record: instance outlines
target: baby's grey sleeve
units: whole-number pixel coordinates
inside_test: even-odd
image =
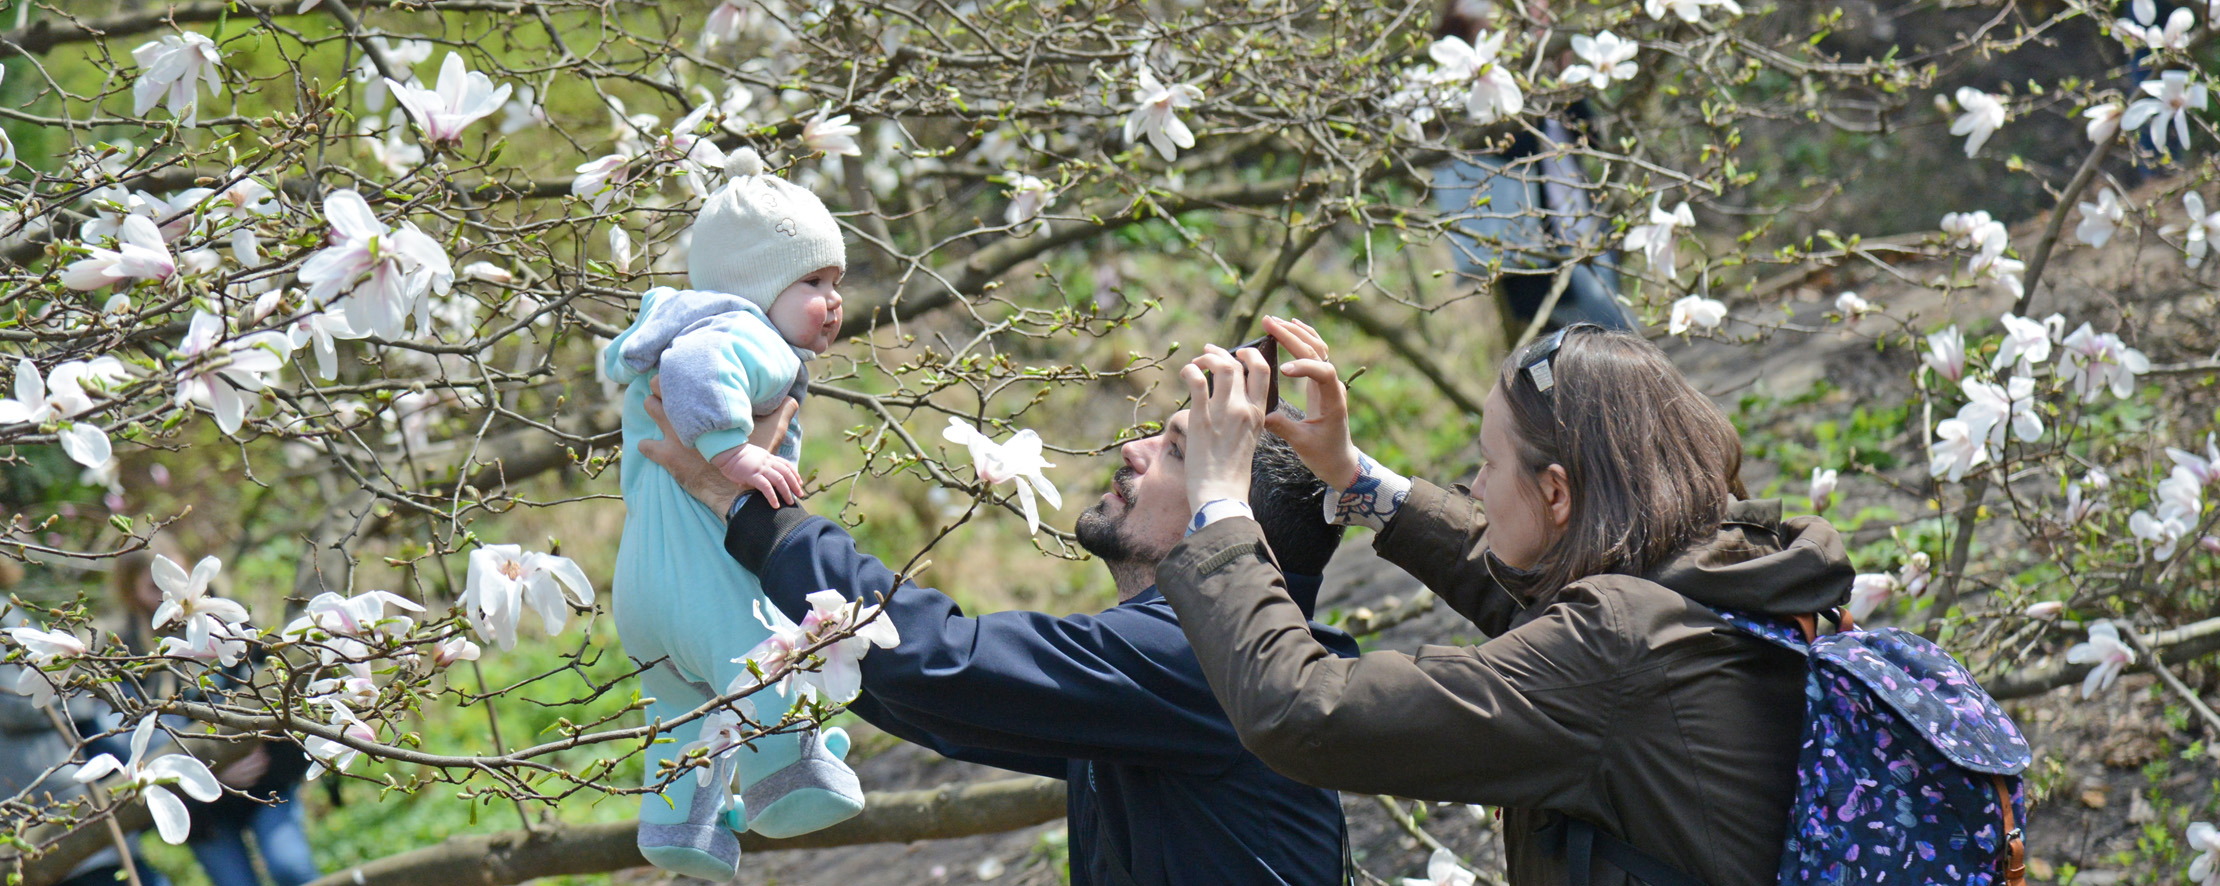
[[[769,327],[746,317],[705,321],[675,338],[662,355],[660,376],[665,409],[681,441],[708,458],[745,443],[754,426],[753,405],[759,391],[784,391],[800,369],[800,361],[782,340],[759,333]]]

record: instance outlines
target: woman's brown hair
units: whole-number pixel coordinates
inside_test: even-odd
[[[1584,325],[1572,327],[1559,343],[1545,339],[1523,349],[1504,364],[1500,377],[1521,464],[1530,475],[1555,464],[1565,468],[1572,500],[1567,528],[1533,566],[1542,588],[1557,588],[1587,576],[1606,573],[1642,574],[1679,551],[1715,534],[1731,501],[1747,494],[1739,478],[1742,450],[1738,432],[1708,396],[1695,389],[1656,346],[1633,334]],[[1549,390],[1540,389],[1529,367],[1547,357]]]

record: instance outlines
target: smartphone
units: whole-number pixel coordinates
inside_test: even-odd
[[[1266,365],[1269,378],[1264,410],[1267,415],[1277,411],[1279,404],[1278,341],[1268,334],[1255,339],[1229,348],[1228,352],[1236,352],[1245,348],[1253,348],[1259,351]],[[1207,379],[1206,390],[1214,392],[1214,376]]]

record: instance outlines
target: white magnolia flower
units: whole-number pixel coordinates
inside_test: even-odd
[[[1497,58],[1509,33],[1501,31],[1492,35],[1483,32],[1474,43],[1469,44],[1455,35],[1441,37],[1429,48],[1429,55],[1439,67],[1430,82],[1454,85],[1471,84],[1464,103],[1469,115],[1478,123],[1485,125],[1519,113],[1523,108],[1523,95],[1511,73]]]
[[[88,467],[98,467],[108,462],[113,452],[106,432],[93,422],[68,421],[93,409],[93,396],[84,389],[89,382],[99,391],[124,381],[129,376],[118,358],[104,356],[88,361],[70,361],[55,367],[43,384],[35,365],[27,358],[19,358],[15,368],[13,398],[0,400],[0,425],[15,423],[41,424],[58,419],[67,422],[56,434],[65,452],[74,461]]]
[[[1909,596],[1918,596],[1924,593],[1932,576],[1931,561],[1927,553],[1923,551],[1915,551],[1908,557],[1896,576],[1897,585]]]
[[[2188,216],[2188,225],[2180,228],[2170,225],[2162,229],[2161,234],[2169,234],[2179,231],[2184,234],[2185,264],[2192,269],[2200,266],[2213,241],[2220,238],[2220,212],[2207,213],[2204,201],[2199,193],[2192,191],[2184,194],[2183,203]]]
[[[1654,20],[1662,20],[1669,13],[1688,23],[1698,22],[1705,7],[1717,6],[1733,15],[1743,15],[1744,9],[1733,0],[1645,0],[1644,7],[1649,16]]]
[[[2186,876],[2193,886],[2220,886],[2220,829],[2207,822],[2196,822],[2189,825],[2185,835],[2186,851],[2196,853],[2186,872]]]
[[[2085,699],[2092,697],[2097,691],[2109,688],[2117,679],[2125,667],[2135,662],[2137,653],[2120,639],[2119,630],[2112,622],[2100,620],[2088,626],[2088,641],[2074,646],[2068,650],[2066,658],[2069,663],[2096,665],[2082,684],[2081,696]]]
[[[1726,308],[1721,302],[1698,295],[1691,295],[1675,301],[1669,310],[1668,325],[1669,334],[1679,335],[1693,328],[1716,329],[1725,318]]]
[[[631,176],[630,164],[633,158],[629,154],[618,153],[604,156],[575,167],[576,176],[572,185],[572,193],[576,196],[589,199],[596,213],[602,212]]]
[[[86,291],[136,280],[164,280],[175,274],[179,267],[152,220],[135,214],[123,217],[119,223],[117,248],[112,250],[86,244],[91,256],[72,262],[61,275],[61,282],[70,288]]]
[[[414,85],[417,81],[412,71],[413,67],[429,60],[438,48],[434,41],[411,39],[391,40],[382,36],[373,36],[369,40],[404,77],[407,83]],[[358,63],[353,74],[354,81],[363,85],[364,107],[374,114],[384,110],[388,94],[387,81],[374,60],[366,53]]]
[[[6,629],[13,641],[25,649],[28,664],[21,668],[12,690],[29,697],[33,707],[43,707],[52,701],[58,688],[67,682],[73,670],[70,666],[49,670],[56,663],[87,654],[89,647],[72,633],[61,631],[49,631],[28,627]]]
[[[2101,509],[2102,503],[2101,495],[2085,495],[2084,484],[2079,481],[2071,481],[2067,487],[2065,507],[2062,512],[2062,523],[2069,528],[2077,526],[2096,514]]]
[[[799,693],[806,698],[817,692],[815,682],[802,679],[803,650],[811,644],[806,632],[774,606],[760,598],[754,601],[754,617],[770,631],[765,639],[734,662],[753,666],[735,675],[724,694],[733,694],[761,683],[787,694]]]
[[[1927,337],[1928,351],[1921,356],[1923,364],[1951,382],[1958,382],[1963,378],[1965,358],[1964,338],[1954,324],[1941,331],[1931,334]]]
[[[634,258],[631,236],[620,225],[611,227],[608,237],[608,245],[612,263],[620,273],[630,273]]]
[[[2192,530],[2184,516],[2162,508],[2159,516],[2154,516],[2148,511],[2138,510],[2130,516],[2129,527],[2131,534],[2141,541],[2152,545],[2154,561],[2162,562],[2171,559],[2180,541]]]
[[[849,114],[831,115],[831,107],[829,103],[820,107],[817,113],[803,126],[802,138],[806,147],[830,156],[861,156],[862,152],[855,138],[861,132],[860,127],[851,124]]]
[[[1402,878],[1402,886],[1475,886],[1478,875],[1459,866],[1457,857],[1446,849],[1436,849],[1430,857],[1428,863],[1426,879]]]
[[[1005,212],[1006,223],[1018,231],[1029,235],[1046,227],[1046,220],[1037,218],[1041,212],[1054,203],[1057,195],[1053,188],[1038,178],[1027,174],[1015,174],[1010,177],[1011,187],[1007,193],[1011,201]]]
[[[158,647],[158,655],[183,658],[228,668],[236,664],[248,650],[249,631],[238,626],[218,621],[213,623],[210,631],[197,645],[188,638],[164,637]]]
[[[240,603],[211,595],[208,585],[221,568],[221,561],[214,556],[204,557],[189,575],[180,565],[158,554],[150,567],[151,576],[164,598],[152,615],[150,627],[158,632],[173,621],[183,621],[188,645],[195,647],[205,646],[208,637],[219,629],[219,623],[242,624],[250,618],[248,612]]]
[[[2117,19],[2114,24],[2114,34],[2131,54],[2146,48],[2153,52],[2187,50],[2189,43],[2189,37],[2195,25],[2195,16],[2188,8],[2175,8],[2163,27],[2156,23],[2156,5],[2154,0],[2136,0],[2131,5],[2134,19]]]
[[[1999,371],[2016,363],[2016,373],[2031,374],[2034,365],[2045,362],[2049,359],[2054,337],[2062,333],[2064,318],[2056,313],[2040,321],[2007,313],[2000,318],[2006,333],[1990,366],[1993,371]]]
[[[1988,460],[1988,453],[1982,437],[1975,435],[1968,422],[1952,417],[1936,424],[1934,432],[1937,439],[1930,443],[1930,476],[1946,477],[1951,482],[1959,482],[1967,470]]]
[[[479,261],[465,266],[459,270],[460,277],[502,285],[514,284],[516,277],[512,272],[489,261]]]
[[[85,655],[90,648],[74,634],[66,631],[50,631],[29,627],[7,628],[7,632],[16,644],[24,648],[31,664],[42,668],[59,660]]]
[[[1576,34],[1570,39],[1574,53],[1585,62],[1565,67],[1560,80],[1568,85],[1585,82],[1594,89],[1604,89],[1616,80],[1630,80],[1638,71],[1638,65],[1634,60],[1639,49],[1638,42],[1621,39],[1608,30],[1592,36]]]
[[[497,87],[484,73],[467,70],[460,53],[450,52],[442,65],[436,89],[425,89],[417,85],[397,83],[388,77],[384,82],[397,101],[409,114],[426,140],[435,143],[457,141],[469,125],[502,109],[512,90],[508,83]]]
[[[697,770],[697,783],[705,789],[713,783],[717,764],[736,756],[744,748],[750,735],[755,731],[748,721],[748,716],[752,716],[753,706],[749,699],[743,698],[736,701],[735,705],[746,710],[746,714],[722,708],[713,711],[702,718],[698,739],[681,746],[678,751],[681,759],[700,751],[707,764]]]
[[[2115,333],[2094,334],[2090,324],[2086,322],[2063,340],[2062,378],[2075,386],[2083,402],[2093,402],[2102,390],[2109,388],[2119,399],[2126,399],[2134,392],[2137,376],[2150,370],[2150,362],[2143,353],[2126,345]]]
[[[249,407],[249,394],[269,386],[264,376],[282,369],[283,355],[291,352],[291,339],[284,333],[272,331],[251,334],[233,342],[222,342],[225,321],[204,311],[196,311],[186,336],[170,357],[180,368],[175,399],[180,406],[194,404],[211,410],[224,434],[236,434]]]
[[[2000,254],[2009,247],[2009,231],[2001,222],[1995,221],[1986,210],[1960,213],[1948,213],[1941,219],[1940,228],[1948,237],[1953,246],[1972,249],[1979,253],[1989,253]]]
[[[2064,603],[2060,601],[2044,601],[2030,605],[2023,611],[2023,615],[2029,618],[2047,620],[2054,619],[2064,611]]]
[[[1669,212],[1661,209],[1661,198],[1654,195],[1648,223],[1630,228],[1625,241],[1627,248],[1642,250],[1653,270],[1663,270],[1669,279],[1677,280],[1677,257],[1675,251],[1676,231],[1694,226],[1694,221],[1689,204],[1684,200]]]
[[[1838,471],[1815,466],[1811,478],[1809,496],[1813,511],[1818,512],[1825,510],[1836,488],[1838,480]]]
[[[374,639],[379,636],[400,637],[415,624],[409,616],[385,614],[386,606],[413,612],[424,612],[423,606],[391,592],[374,590],[348,597],[332,592],[320,593],[305,608],[305,614],[287,625],[280,634],[290,639],[306,639],[319,641],[330,638]]]
[[[451,261],[437,242],[406,221],[394,229],[380,221],[357,191],[343,189],[326,196],[325,215],[332,228],[333,243],[309,258],[298,274],[311,287],[306,299],[311,307],[322,309],[343,293],[347,297],[340,302],[349,327],[360,333],[398,340],[412,311],[418,318],[419,334],[429,331],[429,307],[426,296],[431,290],[446,295],[454,279]]]
[[[2077,204],[2081,215],[2081,220],[2075,231],[2076,238],[2091,246],[2100,247],[2107,243],[2124,220],[2126,208],[2120,202],[2117,193],[2109,187],[2100,192],[2096,202],[2081,202]]]
[[[509,135],[527,129],[546,125],[547,118],[544,106],[538,101],[536,90],[530,86],[516,88],[513,98],[502,106],[502,119],[498,127],[500,134]]]
[[[390,126],[375,115],[365,116],[358,124],[358,132],[367,137],[362,143],[373,159],[394,176],[404,175],[421,166],[427,159],[423,147],[417,142],[403,138],[406,127],[402,121],[405,111],[395,110]]]
[[[435,669],[442,669],[460,661],[476,661],[480,659],[482,651],[478,645],[461,634],[457,634],[433,645],[431,662]]]
[[[1020,430],[1005,442],[998,444],[974,427],[952,416],[942,435],[947,441],[967,447],[972,458],[975,472],[982,483],[990,487],[1006,481],[1014,481],[1022,513],[1027,517],[1029,533],[1038,531],[1038,518],[1034,500],[1036,489],[1052,508],[1061,508],[1060,492],[1044,477],[1043,469],[1056,466],[1046,461],[1042,454],[1042,440],[1032,429]]]
[[[1899,589],[1896,577],[1885,573],[1857,574],[1853,581],[1851,596],[1847,608],[1849,614],[1854,621],[1864,621],[1895,595]]]
[[[751,17],[749,8],[737,0],[724,0],[706,18],[700,40],[701,47],[705,50],[712,48],[720,43],[734,42],[739,38]]]
[[[2199,485],[2209,485],[2220,480],[2220,443],[2214,434],[2208,433],[2206,452],[2202,456],[2181,449],[2168,447],[2166,453],[2176,466],[2176,470],[2185,470],[2194,477]]]
[[[317,360],[319,377],[329,380],[335,378],[338,370],[336,340],[362,339],[366,334],[354,330],[348,323],[343,313],[327,310],[306,314],[297,319],[288,331],[292,347],[296,350],[305,345],[312,345]]]
[[[368,662],[354,661],[346,663],[346,676],[336,676],[314,681],[306,688],[310,694],[306,699],[312,703],[340,703],[350,708],[359,707],[369,708],[376,704],[380,691],[374,680]]]
[[[1953,135],[1966,136],[1965,153],[1968,158],[1975,156],[1981,147],[2008,119],[2008,112],[1998,97],[1970,87],[1960,87],[1956,93],[1956,99],[1963,112],[1953,123],[1949,133]]]
[[[315,735],[307,735],[302,742],[303,748],[311,758],[312,764],[306,776],[306,780],[315,780],[327,770],[345,771],[360,754],[360,750],[340,741]],[[376,729],[358,718],[350,708],[337,699],[328,699],[321,702],[331,709],[331,725],[340,729],[347,738],[364,743],[375,743],[377,739]]]
[[[0,172],[4,172],[12,168],[16,163],[16,151],[10,138],[4,129],[0,129]],[[4,70],[0,70],[0,82],[4,82]]]
[[[477,633],[507,651],[515,648],[520,617],[527,603],[537,612],[549,637],[557,634],[567,626],[571,607],[591,608],[595,597],[594,588],[582,570],[568,558],[523,550],[517,545],[486,545],[471,552],[462,603]]]
[[[1846,291],[1838,295],[1835,305],[1836,310],[1846,320],[1853,320],[1876,309],[1855,291]]]
[[[2005,442],[2007,425],[2015,437],[2025,443],[2039,440],[2044,429],[2034,396],[2035,379],[2025,376],[2013,376],[2002,386],[1973,379],[1962,381],[1961,388],[1970,401],[1960,409],[1956,417],[1965,422],[1977,440],[1985,440],[1987,445],[2001,448]]]
[[[2082,116],[2088,120],[2085,130],[2088,138],[2094,143],[2102,143],[2110,140],[2119,132],[2124,108],[2119,102],[2104,102],[2085,110]]]
[[[872,647],[891,648],[899,645],[899,635],[890,617],[882,614],[880,605],[864,606],[861,601],[849,601],[834,589],[810,593],[805,599],[812,607],[799,626],[812,643],[828,637],[849,634],[817,651],[823,661],[814,678],[818,690],[831,702],[846,702],[859,694],[861,685],[860,662]]]
[[[166,98],[168,107],[183,126],[192,127],[197,123],[198,86],[205,83],[211,95],[220,95],[223,87],[221,53],[209,37],[186,31],[145,43],[132,50],[132,56],[142,72],[133,89],[135,115],[143,115]]]
[[[111,754],[99,754],[77,770],[72,779],[81,784],[90,784],[112,773],[119,773],[127,780],[127,787],[136,789],[145,800],[161,838],[166,842],[175,845],[184,843],[190,830],[190,816],[183,802],[164,785],[174,784],[197,801],[212,802],[222,796],[222,788],[206,764],[187,753],[164,754],[151,760],[146,759],[149,744],[158,724],[158,715],[150,713],[143,718],[132,733],[130,760],[121,763]]]
[[[2189,111],[2204,111],[2208,103],[2208,90],[2204,84],[2190,82],[2190,71],[2170,70],[2161,73],[2160,79],[2143,81],[2140,88],[2146,95],[2129,104],[2119,122],[2130,131],[2148,125],[2151,141],[2164,153],[2169,153],[2166,125],[2172,123],[2181,146],[2186,150],[2190,140]]]
[[[1144,135],[1167,162],[1176,161],[1178,149],[1192,148],[1195,143],[1193,133],[1177,115],[1178,110],[1191,107],[1202,99],[1204,93],[1197,87],[1183,82],[1165,87],[1147,66],[1143,64],[1138,73],[1138,87],[1133,94],[1136,106],[1126,118],[1123,129],[1124,139],[1131,145]]]

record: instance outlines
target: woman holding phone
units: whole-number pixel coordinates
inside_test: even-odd
[[[1308,637],[1252,522],[1233,517],[1204,524],[1160,565],[1158,579],[1244,744],[1277,770],[1313,786],[1500,807],[1511,884],[1567,883],[1567,838],[1626,844],[1688,880],[1714,884],[1773,882],[1781,854],[1800,741],[1804,663],[1797,655],[1730,628],[1710,607],[1781,617],[1808,616],[1844,603],[1853,575],[1838,533],[1819,517],[1783,518],[1778,502],[1741,500],[1739,438],[1728,419],[1645,339],[1587,324],[1573,325],[1514,354],[1487,399],[1478,437],[1484,462],[1468,493],[1397,475],[1366,456],[1351,442],[1344,390],[1318,333],[1302,322],[1265,320],[1290,361],[1273,368],[1257,352],[1212,349],[1181,370],[1195,397],[1188,426],[1187,483],[1194,503],[1246,495],[1248,451],[1261,427],[1283,437],[1335,494],[1327,499],[1336,522],[1376,529],[1375,549],[1424,583],[1491,639],[1475,647],[1432,646],[1338,660]],[[1306,383],[1308,419],[1266,414],[1258,406],[1273,370]],[[1624,883],[1624,865],[1598,864],[1571,882]]]

